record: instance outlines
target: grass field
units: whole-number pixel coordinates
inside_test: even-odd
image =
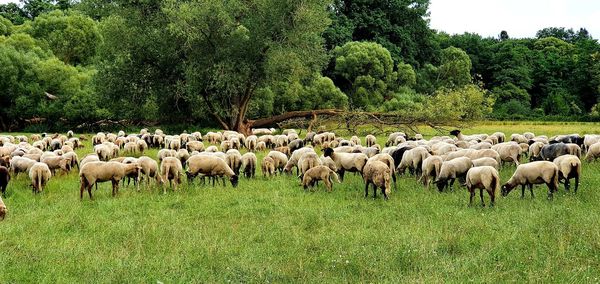
[[[600,173],[599,164],[584,162],[582,182],[578,194],[566,193],[562,186],[553,201],[546,200],[546,186],[536,186],[534,200],[527,194],[525,199],[520,199],[520,190],[515,190],[507,198],[499,198],[495,208],[468,207],[468,193],[457,185],[454,192],[438,193],[435,189],[426,190],[411,177],[401,177],[389,200],[364,198],[363,183],[359,176],[349,174],[343,184],[334,184],[334,191],[327,194],[322,185],[314,192],[304,192],[294,177],[280,176],[267,181],[261,177],[254,180],[241,179],[238,187],[185,186],[178,191],[162,195],[158,188],[146,188],[137,193],[132,187],[121,189],[117,198],[110,197],[110,184],[101,184],[93,202],[86,197],[79,201],[79,183],[76,171],[52,179],[44,193],[34,196],[25,175],[17,176],[10,184],[5,202],[10,209],[6,219],[0,223],[0,283],[43,282],[63,283],[98,282],[172,283],[185,282],[491,282],[600,282]],[[462,132],[471,133],[503,131],[508,135],[515,132],[533,131],[537,134],[600,133],[599,124],[570,124],[484,123]],[[515,169],[509,166],[501,170],[502,182],[506,181]],[[91,152],[88,144],[78,155]],[[147,155],[155,157],[158,150],[150,150]]]

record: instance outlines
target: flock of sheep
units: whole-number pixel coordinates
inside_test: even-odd
[[[410,138],[402,132],[391,133],[382,148],[374,135],[366,135],[364,147],[356,135],[347,140],[331,132],[309,132],[302,139],[294,129],[287,129],[276,135],[274,129],[254,129],[252,135],[247,136],[233,131],[209,132],[202,136],[200,132],[165,135],[159,128],[152,133],[143,128],[139,134],[113,133],[98,133],[92,137],[94,152],[80,159],[74,150],[83,146],[86,136],[74,137],[72,130],[65,135],[0,136],[0,187],[3,197],[11,176],[27,173],[34,193],[41,192],[50,178],[60,171],[67,173],[74,168],[79,168],[81,200],[86,190],[91,199],[93,186],[100,182],[111,182],[113,196],[118,193],[119,183],[132,180],[138,191],[141,183],[161,185],[164,193],[169,188],[176,190],[184,174],[190,184],[198,177],[205,183],[207,178],[214,185],[222,179],[225,186],[226,178],[235,188],[241,174],[248,178],[254,178],[259,164],[255,151],[269,151],[260,163],[263,175],[268,178],[276,174],[291,174],[295,171],[305,190],[322,180],[328,190],[332,191],[333,181],[342,183],[346,171],[361,174],[365,184],[365,198],[371,184],[375,198],[379,189],[386,200],[396,183],[396,176],[405,174],[407,170],[428,188],[432,182],[441,191],[452,188],[456,179],[469,190],[472,204],[476,189],[480,191],[481,202],[485,207],[483,191],[487,191],[493,206],[496,192],[501,191],[504,196],[520,184],[523,198],[527,186],[533,196],[533,184],[547,184],[549,199],[558,188],[560,180],[568,191],[570,187],[570,179],[575,179],[575,191],[577,191],[581,172],[581,156],[583,152],[590,161],[600,156],[600,135],[562,135],[553,137],[537,136],[532,133],[512,134],[507,141],[504,133],[464,135],[458,130],[451,131],[449,136],[436,136],[426,141],[419,133]],[[514,163],[517,167],[511,178],[502,187],[497,169],[507,163]],[[142,155],[151,147],[160,149],[156,159]],[[0,219],[4,219],[7,209],[0,196]],[[528,157],[529,163],[519,164],[523,156]],[[239,152],[243,149],[247,150],[244,155]],[[320,147],[322,155],[316,154]]]

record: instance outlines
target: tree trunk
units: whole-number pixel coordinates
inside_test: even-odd
[[[340,115],[344,113],[344,111],[335,109],[324,109],[322,110],[296,111],[289,112],[267,118],[263,118],[255,120],[244,120],[242,124],[241,122],[235,130],[246,135],[251,135],[252,128],[264,127],[269,126],[273,126],[277,123],[290,119],[295,118],[311,118],[315,119],[317,115],[324,115],[329,116],[336,115]]]

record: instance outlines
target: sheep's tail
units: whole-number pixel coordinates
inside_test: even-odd
[[[500,189],[500,182],[501,182],[499,177],[497,173],[493,173],[492,175],[492,179],[491,184],[494,186],[493,191],[495,195]]]
[[[41,187],[42,183],[42,175],[38,173],[37,177],[37,181],[35,182],[37,182],[36,191],[39,191]]]
[[[334,179],[337,183],[342,183],[339,178],[338,174],[334,171],[330,169],[330,173],[333,175]]]
[[[387,174],[384,174],[385,187],[385,191],[386,195],[389,195],[391,192],[391,176]]]

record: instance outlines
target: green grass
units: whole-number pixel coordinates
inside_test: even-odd
[[[343,184],[334,184],[334,191],[328,194],[322,185],[313,192],[304,192],[293,177],[279,176],[268,181],[260,177],[254,180],[242,178],[238,187],[183,186],[180,190],[163,195],[158,188],[146,188],[137,193],[132,187],[120,189],[118,197],[111,197],[109,184],[101,184],[93,202],[86,197],[80,202],[77,172],[53,178],[44,192],[34,197],[24,174],[11,181],[5,202],[10,210],[5,221],[0,222],[0,283],[21,282],[214,282],[475,282],[509,281],[548,282],[600,282],[600,192],[599,163],[585,163],[579,193],[565,193],[563,186],[552,202],[546,199],[546,186],[536,186],[536,198],[520,199],[520,189],[499,200],[495,208],[468,207],[468,193],[457,185],[454,192],[438,193],[435,189],[426,190],[411,177],[402,177],[388,201],[363,197],[363,184],[359,177],[349,174]],[[504,125],[493,123],[479,125],[463,132],[470,133],[502,131],[508,134],[530,130],[537,134],[592,133],[597,125],[577,124]],[[502,180],[506,181],[514,170],[513,166],[501,171]],[[154,157],[157,151],[152,149],[147,155]],[[89,146],[79,153],[91,152]]]

